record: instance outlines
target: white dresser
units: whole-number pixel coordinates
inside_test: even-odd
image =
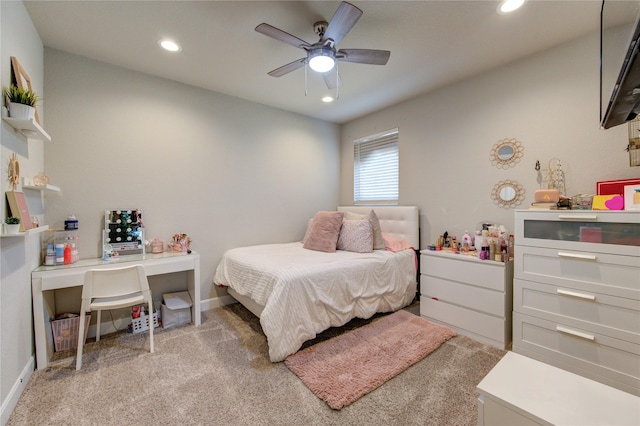
[[[640,396],[640,213],[619,211],[527,211],[515,212],[515,232],[513,340],[513,351]]]
[[[461,334],[502,349],[509,349],[511,342],[511,329],[513,262],[504,263],[478,259],[473,256],[442,251],[422,250],[420,260],[421,280],[420,314],[427,319],[451,327]]]

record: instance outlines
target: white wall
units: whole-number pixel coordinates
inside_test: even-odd
[[[39,236],[0,238],[0,400],[1,404],[0,417],[2,425],[6,422],[29,378],[34,366],[32,335],[30,271],[39,265]],[[43,94],[43,46],[22,3],[2,1],[0,5],[0,80],[3,88],[11,84],[11,66],[10,57],[15,56],[29,75],[34,91],[39,94]],[[4,222],[7,212],[4,192],[10,189],[7,179],[9,158],[15,153],[19,157],[21,176],[32,176],[44,169],[42,142],[32,140],[28,142],[13,131],[11,127],[3,122],[0,137],[0,162],[2,171],[0,175],[0,190],[3,199],[0,209],[0,221]],[[37,214],[41,213],[42,207],[38,191],[25,191],[31,212]],[[39,108],[40,117],[44,124],[44,110],[41,104]]]
[[[567,195],[596,193],[596,181],[640,176],[640,167],[629,167],[627,147],[627,125],[603,131],[599,129],[599,38],[594,35],[558,47],[476,77],[375,113],[344,125],[342,131],[341,164],[341,204],[353,203],[353,140],[397,126],[400,130],[400,204],[420,206],[421,216],[421,247],[431,244],[445,231],[460,237],[466,230],[473,231],[481,221],[503,224],[513,232],[514,211],[496,207],[491,198],[491,192],[496,182],[508,179],[518,181],[526,189],[526,198],[520,208],[525,208],[533,201],[534,191],[540,188],[534,168],[537,159],[544,169],[551,158],[559,157],[566,175]],[[524,145],[524,156],[519,164],[508,170],[498,169],[490,164],[489,152],[496,142],[506,138],[515,138]]]
[[[318,210],[335,208],[339,200],[339,126],[117,67],[52,49],[45,48],[45,99],[48,109],[48,131],[53,141],[45,146],[45,170],[52,184],[62,187],[62,192],[48,195],[45,222],[60,230],[66,216],[72,212],[79,218],[80,258],[101,257],[101,230],[105,209],[142,208],[148,239],[157,237],[167,242],[175,232],[185,232],[193,239],[192,248],[201,254],[201,297],[205,302],[218,296],[211,280],[224,250],[242,245],[302,239],[308,219]]]

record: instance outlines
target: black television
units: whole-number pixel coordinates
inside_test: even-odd
[[[640,0],[625,1],[619,0],[603,0],[601,9],[600,36],[600,125],[602,129],[607,129],[627,122],[634,119],[640,112],[640,62],[639,53],[640,45],[639,41],[640,31]]]

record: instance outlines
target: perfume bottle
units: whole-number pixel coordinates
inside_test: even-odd
[[[472,244],[471,237],[467,230],[466,229],[463,236],[462,237],[461,242],[464,246],[465,242],[469,247]]]

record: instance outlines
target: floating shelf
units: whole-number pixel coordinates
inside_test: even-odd
[[[6,234],[4,233],[0,234],[0,238],[13,238],[18,237],[23,238],[29,235],[32,235],[40,233],[45,231],[49,229],[49,225],[45,225],[22,232],[20,232],[16,234]]]
[[[2,117],[2,120],[6,122],[18,132],[28,139],[32,139],[45,140],[50,142],[51,138],[43,128],[34,120],[23,120],[7,117]]]
[[[40,191],[45,191],[45,190],[49,191],[60,192],[62,188],[53,185],[47,184],[43,186],[27,185],[22,184],[22,188],[24,189],[28,189]]]

